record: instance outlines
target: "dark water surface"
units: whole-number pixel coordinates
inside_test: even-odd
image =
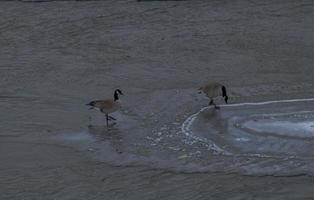
[[[251,105],[240,105],[235,103],[291,99],[306,99],[314,97],[313,85],[314,37],[313,33],[314,5],[311,1],[247,1],[241,0],[232,2],[218,1],[164,1],[140,2],[130,1],[54,1],[40,3],[10,2],[0,2],[0,184],[0,199],[211,199],[313,199],[313,154],[314,120],[313,101],[262,103]],[[103,115],[87,108],[84,104],[94,99],[111,97],[115,88],[119,88],[126,94],[122,97],[123,109],[112,115],[119,120],[107,130]],[[222,81],[227,87],[232,105],[223,107],[219,110],[205,108],[209,101],[197,92],[197,87],[208,80]]]

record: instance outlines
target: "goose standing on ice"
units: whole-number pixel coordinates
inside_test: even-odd
[[[199,93],[204,92],[210,100],[209,105],[214,105],[216,109],[219,109],[219,107],[215,104],[213,99],[217,97],[222,96],[227,104],[228,103],[228,99],[227,92],[225,86],[217,82],[211,81],[209,82],[203,86],[199,88]]]
[[[95,109],[98,110],[106,115],[106,123],[108,128],[108,121],[111,120],[116,120],[114,117],[110,116],[109,115],[109,114],[114,112],[121,108],[121,102],[119,98],[119,94],[122,95],[123,95],[122,91],[120,89],[116,89],[114,93],[114,97],[113,99],[95,100],[85,105],[91,106],[90,110],[91,109]]]

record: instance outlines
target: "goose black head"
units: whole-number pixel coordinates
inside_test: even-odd
[[[123,95],[122,91],[120,89],[116,89],[114,93],[114,99],[115,101],[119,99],[119,94],[122,95]]]

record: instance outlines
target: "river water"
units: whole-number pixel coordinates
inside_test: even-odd
[[[313,67],[314,39],[312,26],[314,6],[311,1],[237,1],[233,2],[215,1],[155,1],[141,2],[129,1],[92,1],[0,2],[0,83],[1,87],[0,96],[0,199],[240,199],[313,199],[313,174],[314,114]],[[84,106],[93,99],[111,98],[118,87],[126,94],[121,97],[122,109],[112,115],[118,120],[107,129],[103,114]],[[230,105],[221,105],[219,111],[207,106],[208,100],[196,90],[200,85],[209,80],[217,80],[226,85],[230,99]],[[222,99],[217,99],[217,104],[223,104]]]

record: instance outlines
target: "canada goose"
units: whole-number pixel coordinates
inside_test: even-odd
[[[114,93],[114,99],[96,100],[92,101],[86,105],[90,106],[92,107],[89,109],[94,109],[98,110],[106,115],[106,123],[108,128],[108,121],[111,120],[117,120],[111,116],[109,116],[109,114],[114,112],[121,108],[121,102],[119,99],[119,94],[122,95],[123,95],[122,91],[120,89],[116,89]]]
[[[227,105],[228,103],[228,99],[227,92],[225,86],[217,82],[211,81],[209,82],[203,86],[199,88],[199,93],[204,92],[210,100],[209,105],[214,105],[216,109],[220,109],[219,108],[214,102],[213,98],[221,96],[223,97]]]

